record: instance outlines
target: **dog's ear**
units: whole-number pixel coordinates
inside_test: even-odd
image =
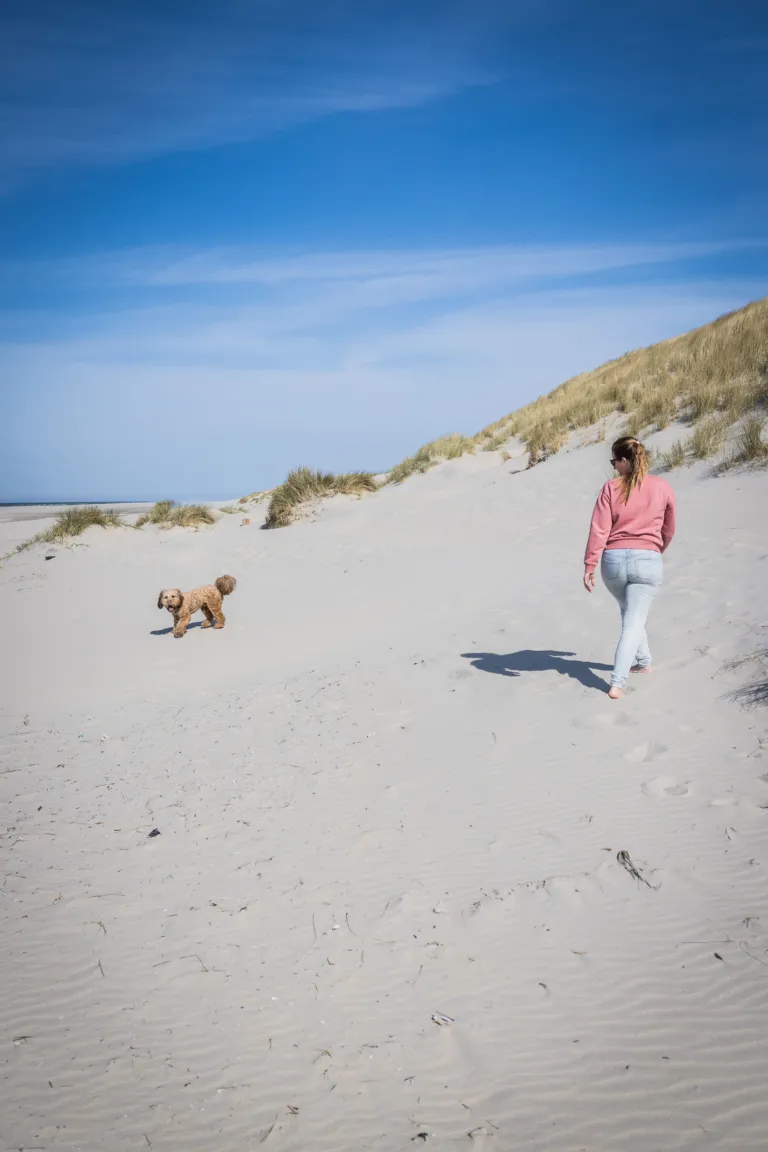
[[[159,592],[157,604],[158,609],[161,609],[163,607],[162,602],[162,597],[165,590],[163,589]]]

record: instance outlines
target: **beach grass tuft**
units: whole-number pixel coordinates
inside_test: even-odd
[[[367,472],[356,472],[337,475],[332,473],[324,473],[304,467],[291,470],[285,482],[273,491],[265,523],[265,528],[277,528],[287,526],[295,517],[297,509],[303,504],[320,498],[339,494],[358,495],[376,490],[378,486],[373,475]]]
[[[671,445],[666,451],[660,453],[657,458],[657,466],[663,471],[670,471],[679,468],[685,463],[687,455],[686,446],[682,440],[678,440]]]
[[[694,458],[701,460],[707,459],[716,454],[721,448],[725,440],[731,422],[727,414],[715,414],[703,419],[696,427],[688,442],[688,446]]]
[[[95,506],[86,505],[66,509],[58,513],[52,526],[17,546],[15,552],[22,552],[38,543],[60,543],[79,536],[89,527],[97,526],[104,528],[125,526],[120,513],[114,510],[104,510]]]
[[[393,467],[387,475],[386,483],[399,484],[410,475],[424,473],[442,460],[454,460],[465,454],[473,454],[477,446],[477,439],[471,439],[460,434],[450,434],[431,441],[424,445],[412,456],[408,457]]]
[[[140,528],[149,522],[165,528],[177,526],[186,527],[198,527],[202,525],[209,525],[215,523],[215,517],[212,512],[207,506],[199,504],[191,505],[177,505],[173,500],[162,500],[155,503],[151,511],[140,516],[135,523],[135,528]]]

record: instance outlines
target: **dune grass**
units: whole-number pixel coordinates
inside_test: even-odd
[[[689,456],[703,460],[718,452],[735,422],[745,420],[732,461],[763,460],[768,452],[762,438],[762,425],[750,423],[751,415],[768,405],[768,296],[700,328],[658,344],[627,353],[621,357],[571,379],[530,404],[491,423],[471,438],[456,433],[430,442],[392,468],[383,483],[400,484],[410,476],[425,472],[440,462],[477,450],[498,452],[513,436],[525,443],[529,469],[559,452],[574,431],[599,425],[595,443],[607,438],[606,418],[623,415],[623,432],[640,436],[666,428],[676,420],[685,420],[694,430],[688,441],[679,440],[655,459],[661,469],[679,468]],[[294,508],[307,500],[345,490],[342,478],[301,468],[293,471],[283,485],[271,492],[266,527],[278,527],[291,522]],[[370,491],[377,486],[370,473],[355,473],[354,491]],[[256,493],[239,501],[241,505],[265,495]]]
[[[149,522],[162,527],[198,527],[202,525],[209,525],[215,523],[215,517],[207,506],[198,504],[194,505],[178,505],[172,500],[157,501],[149,513],[145,513],[136,520],[135,527],[140,528]]]
[[[746,655],[734,660],[725,665],[726,671],[733,671],[747,665],[751,664],[759,669],[758,678],[728,693],[728,697],[747,709],[768,705],[768,647],[764,647]]]
[[[171,509],[175,506],[175,502],[171,500],[162,500],[155,503],[149,513],[145,513],[139,516],[136,521],[134,527],[139,528],[143,527],[145,523],[165,524]]]
[[[401,483],[410,475],[423,473],[437,463],[437,459],[421,448],[415,455],[406,458],[392,468],[387,477],[387,483],[397,484]]]
[[[761,413],[756,413],[744,418],[733,443],[723,459],[715,469],[716,473],[723,473],[739,465],[763,465],[768,464],[768,444],[763,435],[766,424],[766,417]]]
[[[588,426],[615,412],[624,413],[626,432],[639,435],[668,426],[675,419],[686,419],[694,426],[708,416],[720,413],[732,424],[768,400],[768,297],[696,330],[648,348],[633,351],[590,372],[576,376],[499,423],[521,437],[527,445],[532,466],[560,450],[571,431]],[[500,432],[492,424],[479,435],[486,438]]]
[[[717,453],[723,445],[729,428],[732,423],[728,414],[716,414],[708,416],[697,424],[693,433],[689,439],[687,445],[695,459],[703,460],[711,457]]]
[[[666,451],[660,453],[654,460],[654,464],[663,471],[670,471],[679,468],[685,463],[687,456],[686,444],[682,440],[678,440],[671,445]]]
[[[16,553],[22,552],[38,543],[60,543],[72,538],[80,536],[87,528],[95,526],[104,528],[124,526],[121,515],[114,510],[104,510],[94,506],[86,506],[67,508],[58,514],[52,526],[18,545],[14,551]]]
[[[465,454],[473,454],[478,442],[460,434],[451,434],[439,438],[425,444],[412,456],[405,459],[393,467],[387,475],[387,483],[398,484],[414,473],[423,473],[442,460],[450,460],[458,458]]]
[[[267,490],[257,491],[238,499],[238,504],[242,506],[248,505],[252,503],[260,503],[262,502],[272,495],[272,490]]]
[[[301,467],[291,471],[285,482],[273,491],[265,523],[265,528],[277,528],[287,526],[294,519],[299,506],[313,500],[338,494],[359,495],[376,490],[377,485],[373,475],[364,471],[337,475],[312,470],[306,467]]]
[[[762,438],[766,422],[763,416],[753,415],[743,421],[736,443],[736,452],[739,462],[748,463],[765,460],[768,455],[768,443]]]

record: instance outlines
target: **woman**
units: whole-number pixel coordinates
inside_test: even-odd
[[[611,462],[619,477],[605,483],[595,504],[585,556],[584,586],[590,593],[594,590],[596,565],[601,557],[601,574],[605,585],[618,602],[621,611],[622,629],[615,657],[609,692],[610,699],[621,699],[629,673],[650,673],[652,663],[645,628],[651,602],[662,582],[663,566],[661,555],[671,543],[675,529],[675,499],[671,486],[662,478],[648,474],[649,465],[646,448],[634,437],[623,437],[613,444]]]

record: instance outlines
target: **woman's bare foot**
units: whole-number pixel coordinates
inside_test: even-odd
[[[640,674],[649,674],[653,671],[651,666],[643,666],[638,664],[631,667],[630,670],[631,673]]]
[[[609,688],[608,695],[610,699],[621,699],[624,695],[622,688],[613,685]]]

